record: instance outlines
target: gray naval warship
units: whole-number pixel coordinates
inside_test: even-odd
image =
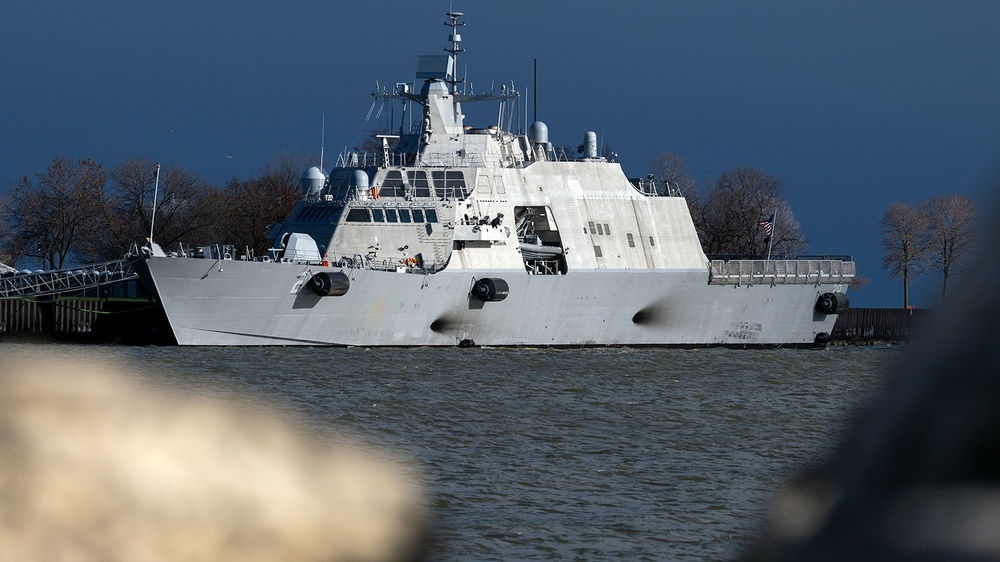
[[[684,198],[645,181],[629,181],[619,163],[598,154],[596,133],[584,132],[581,153],[571,158],[553,148],[544,123],[536,121],[518,133],[510,132],[520,95],[511,88],[485,94],[466,94],[456,73],[462,13],[448,13],[451,35],[444,55],[419,56],[415,82],[373,92],[374,97],[410,110],[408,131],[374,136],[374,150],[345,152],[330,171],[313,166],[302,175],[303,197],[287,218],[271,230],[275,248],[268,257],[239,256],[231,246],[217,245],[166,252],[151,241],[136,268],[160,301],[179,345],[502,346],[811,346],[825,343],[836,319],[848,306],[846,291],[856,272],[851,259],[710,260],[703,251]],[[498,106],[496,121],[479,128],[465,124],[462,104],[493,100]]]

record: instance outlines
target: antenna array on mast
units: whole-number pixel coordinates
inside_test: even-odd
[[[451,42],[451,48],[443,49],[447,52],[451,53],[452,61],[453,74],[448,81],[451,85],[453,94],[458,94],[458,84],[464,82],[464,79],[458,79],[457,74],[458,67],[457,62],[458,53],[465,52],[463,48],[459,47],[461,37],[457,30],[458,27],[467,25],[463,22],[459,22],[458,19],[464,15],[460,12],[450,12],[446,14],[450,19],[450,22],[444,22],[445,26],[452,26],[452,32],[449,38]]]

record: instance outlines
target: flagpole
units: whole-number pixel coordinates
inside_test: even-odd
[[[772,215],[771,232],[768,238],[769,243],[768,244],[767,260],[771,260],[771,254],[776,223],[777,215],[777,210],[776,207]]]
[[[161,164],[157,163],[156,167],[154,187],[154,196],[152,206],[152,211],[150,232],[149,239],[150,247],[152,247],[153,240],[153,236],[155,220],[156,203],[158,192],[158,182],[160,170],[160,165]]]

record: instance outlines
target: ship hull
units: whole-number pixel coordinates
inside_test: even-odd
[[[140,274],[158,295],[179,345],[278,346],[452,346],[471,343],[490,346],[607,346],[611,345],[700,346],[808,346],[832,330],[836,316],[819,313],[814,304],[822,293],[846,291],[842,283],[712,285],[705,270],[590,270],[558,275],[529,275],[523,270],[444,270],[431,274],[411,270],[394,272],[365,269],[342,269],[303,264],[151,257],[137,265]],[[350,288],[341,296],[319,296],[309,289],[307,281],[320,271],[346,273]],[[502,279],[510,289],[503,300],[484,301],[470,294],[477,278]]]

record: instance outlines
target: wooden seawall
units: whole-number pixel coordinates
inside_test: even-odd
[[[908,342],[916,332],[921,322],[931,313],[931,309],[875,308],[851,308],[838,317],[831,335],[831,341],[835,343],[846,343],[859,344],[881,342]]]

